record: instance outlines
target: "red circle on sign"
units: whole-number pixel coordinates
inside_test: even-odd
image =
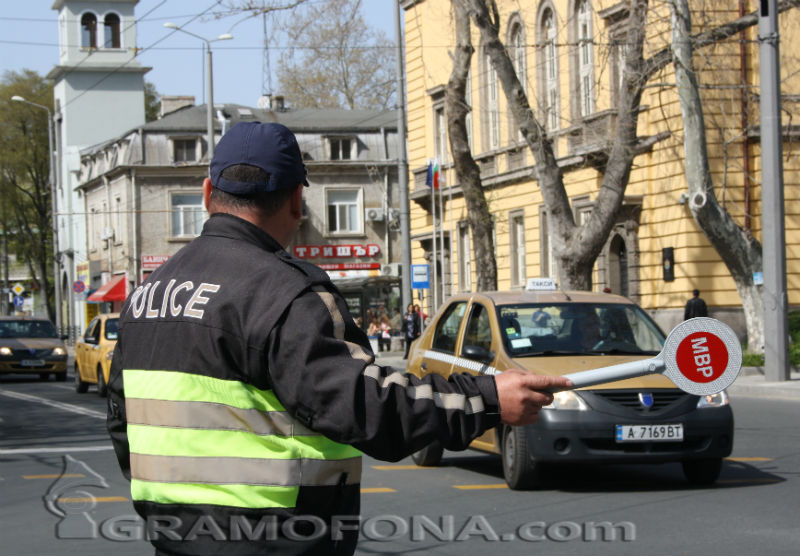
[[[687,336],[680,342],[676,353],[677,365],[681,373],[689,380],[696,383],[709,383],[720,377],[728,366],[728,351],[724,342],[717,336],[708,332],[696,332]]]

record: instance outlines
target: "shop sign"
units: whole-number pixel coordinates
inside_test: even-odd
[[[142,271],[154,270],[161,266],[161,265],[171,258],[169,255],[142,255]]]
[[[316,265],[320,268],[327,271],[330,270],[378,270],[382,267],[380,263],[333,263],[331,264],[322,264]]]
[[[335,245],[301,245],[293,247],[293,252],[295,256],[302,259],[319,257],[328,258],[374,257],[381,253],[380,245],[375,244],[339,244]]]

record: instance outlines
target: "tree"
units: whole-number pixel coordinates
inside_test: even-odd
[[[370,29],[361,15],[361,0],[324,0],[303,5],[292,13],[292,26],[285,26],[290,44],[295,45],[279,61],[277,72],[280,92],[296,107],[317,108],[384,109],[393,105],[395,88],[394,70],[396,62],[394,45],[383,32]]]
[[[156,89],[155,85],[151,82],[145,81],[144,88],[145,116],[145,121],[150,122],[158,119],[161,106],[161,96]]]
[[[8,233],[10,250],[15,251],[18,259],[26,262],[35,286],[40,288],[45,298],[49,319],[55,320],[53,298],[53,279],[48,270],[53,267],[51,196],[49,179],[50,165],[50,153],[48,139],[48,127],[49,123],[45,110],[23,103],[10,101],[11,96],[18,95],[29,101],[48,107],[53,105],[53,86],[41,76],[30,70],[6,72],[0,82],[0,169],[0,192],[4,205],[3,231]]]
[[[669,136],[669,132],[643,137],[636,135],[642,94],[651,79],[672,62],[672,50],[670,46],[659,49],[645,59],[645,23],[651,16],[647,0],[633,0],[628,6],[625,47],[622,52],[624,70],[616,100],[616,126],[606,159],[602,165],[602,182],[589,217],[579,226],[575,221],[564,185],[563,171],[558,165],[552,146],[553,139],[535,115],[506,48],[499,36],[500,20],[496,0],[452,0],[458,31],[460,19],[468,15],[480,32],[481,42],[502,85],[505,97],[519,129],[536,162],[535,172],[547,212],[550,235],[559,269],[559,282],[568,288],[589,289],[592,268],[608,237],[621,206],[635,157]],[[726,39],[738,32],[757,23],[757,15],[752,13],[690,37],[692,47],[699,49]],[[452,76],[448,85],[449,110],[466,98],[455,89],[457,82]],[[465,80],[469,65],[459,61],[460,43],[456,50],[454,68]],[[451,149],[463,151],[457,129],[451,122],[450,137]],[[453,153],[457,175],[469,175],[465,159]],[[798,0],[780,2],[779,10],[784,11],[800,4]],[[483,212],[477,217],[470,216],[470,221],[489,218],[488,210],[476,205]],[[467,198],[475,184],[469,181],[462,183]],[[479,280],[483,264],[478,267]]]

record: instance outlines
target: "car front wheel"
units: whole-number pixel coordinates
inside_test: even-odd
[[[434,442],[411,455],[412,459],[416,465],[426,467],[435,467],[439,465],[443,454],[443,446],[437,441]]]
[[[506,427],[503,434],[502,453],[503,473],[508,486],[514,490],[524,490],[536,487],[540,479],[540,472],[539,465],[528,452],[527,437],[524,427]]]
[[[81,376],[79,367],[76,362],[74,369],[75,381],[75,389],[77,393],[86,393],[88,389],[88,383],[84,382]]]
[[[97,395],[101,397],[106,397],[107,393],[107,385],[101,365],[97,367]]]
[[[682,462],[683,471],[686,478],[692,485],[710,485],[716,482],[721,472],[722,464],[722,458],[709,458],[711,459],[691,460],[687,460]]]

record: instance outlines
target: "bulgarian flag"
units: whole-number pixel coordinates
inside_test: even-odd
[[[429,187],[433,187],[434,190],[438,190],[440,183],[440,171],[439,166],[438,159],[434,159],[433,161],[428,164],[426,179],[426,185]]]

